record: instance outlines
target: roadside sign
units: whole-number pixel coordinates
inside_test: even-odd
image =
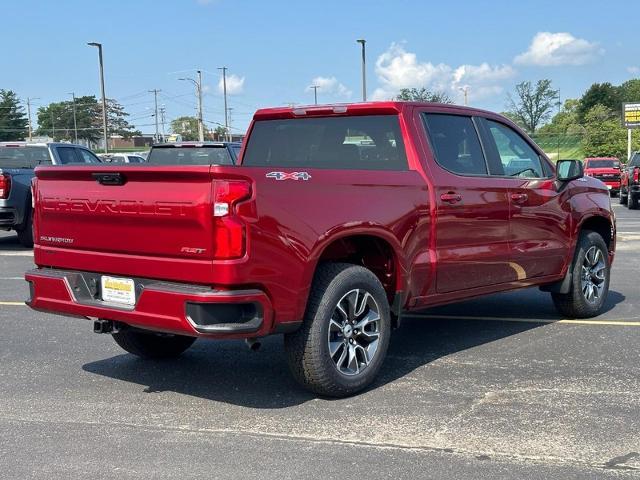
[[[640,103],[623,103],[623,128],[629,129],[640,128]]]

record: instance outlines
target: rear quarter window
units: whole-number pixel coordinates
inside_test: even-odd
[[[253,127],[244,154],[243,165],[247,166],[334,169],[374,170],[407,170],[407,158],[397,115],[360,116],[307,118],[256,121]]]
[[[39,165],[50,165],[52,162],[47,148],[42,146],[12,147],[0,146],[0,168],[34,168]]]

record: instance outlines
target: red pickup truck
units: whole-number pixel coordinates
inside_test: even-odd
[[[620,188],[621,172],[619,159],[615,157],[591,157],[584,159],[584,171],[585,175],[599,179],[607,186],[612,196],[618,195]]]
[[[485,111],[448,105],[394,102],[265,109],[255,114],[237,166],[221,165],[119,165],[37,169],[35,186],[35,269],[25,274],[32,293],[27,303],[34,309],[92,319],[96,333],[109,333],[124,350],[143,357],[174,357],[186,350],[198,338],[243,338],[253,342],[266,335],[284,333],[288,361],[296,380],[313,391],[328,396],[348,396],[370,384],[381,367],[393,328],[398,326],[404,312],[524,287],[538,286],[550,292],[560,313],[576,318],[597,315],[606,299],[616,242],[615,222],[607,190],[600,181],[585,177],[579,161],[562,161],[555,167],[532,141],[507,118]]]
[[[620,204],[626,204],[629,209],[638,209],[640,205],[640,152],[634,152],[627,165],[623,168],[621,177]]]

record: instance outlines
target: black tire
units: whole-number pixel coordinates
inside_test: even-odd
[[[603,239],[598,233],[591,231],[583,231],[580,236],[572,266],[572,276],[571,289],[568,294],[552,293],[554,304],[559,313],[570,318],[588,318],[593,317],[599,314],[606,300],[609,288],[610,278],[610,267],[607,247]],[[593,246],[600,251],[604,265],[604,279],[602,283],[602,291],[599,295],[596,301],[590,302],[583,291],[583,265],[585,262],[585,256]]]
[[[627,197],[627,208],[630,210],[635,210],[639,208],[639,199],[640,195],[639,194],[635,194],[630,191],[629,190]]]
[[[34,243],[33,234],[33,226],[32,211],[30,207],[26,212],[26,216],[23,224],[20,229],[16,230],[18,238],[19,243],[23,246],[29,248],[33,247]]]
[[[326,263],[319,266],[316,272],[303,323],[298,331],[285,335],[285,349],[292,374],[301,385],[319,395],[334,397],[343,397],[351,395],[365,388],[372,383],[379,371],[387,352],[391,331],[391,315],[386,293],[380,281],[370,270],[357,265],[341,263]],[[345,331],[330,332],[330,321],[338,311],[338,303],[354,298],[349,295],[355,295],[352,326],[356,325],[372,311],[371,305],[377,308],[379,317],[375,324],[375,332],[377,339],[376,347],[370,359],[366,353],[367,361],[360,362],[356,350],[354,367],[357,373],[343,373],[340,366],[340,360],[335,360],[341,348],[347,353],[351,348],[362,349],[363,342],[369,349],[369,335],[365,335],[364,326],[361,332],[348,326],[348,318],[342,322],[343,328],[349,328],[348,335]],[[336,335],[337,340],[333,344],[341,344],[334,352],[334,358],[330,354],[329,340],[331,335]],[[360,317],[356,317],[358,306],[358,292],[363,292],[360,305],[363,309]],[[352,357],[347,356],[342,363],[343,367],[350,368]],[[364,358],[360,349],[360,359]],[[335,322],[331,328],[335,330]],[[370,296],[363,295],[366,291]]]
[[[126,327],[118,332],[112,334],[113,338],[118,345],[126,351],[134,355],[144,358],[154,359],[173,358],[177,357],[185,351],[195,342],[196,338],[187,336],[164,334]]]
[[[619,203],[622,205],[626,205],[628,201],[628,196],[625,194],[624,194],[622,189],[621,188],[619,195]]]

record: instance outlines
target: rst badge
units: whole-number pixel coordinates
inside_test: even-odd
[[[311,179],[311,175],[307,172],[293,172],[289,173],[283,172],[270,172],[266,174],[266,178],[272,178],[278,181],[289,180],[301,180],[306,181]]]

